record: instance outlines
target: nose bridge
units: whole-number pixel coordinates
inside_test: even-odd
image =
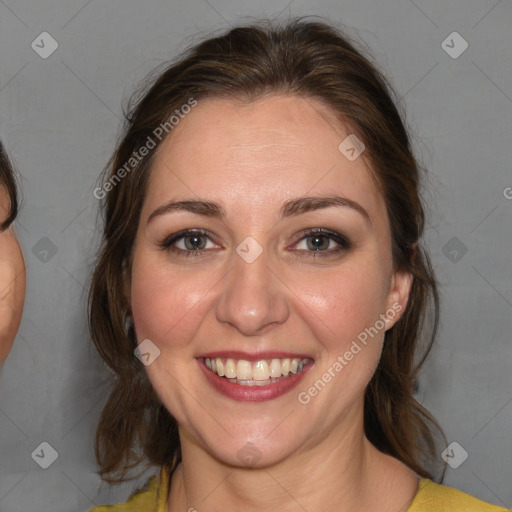
[[[267,251],[249,236],[237,248],[233,260],[233,267],[225,282],[221,297],[217,305],[216,315],[219,322],[230,324],[246,335],[258,334],[269,325],[284,322],[288,315],[288,306],[282,287],[271,269]]]

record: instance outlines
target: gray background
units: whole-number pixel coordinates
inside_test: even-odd
[[[120,129],[121,105],[147,73],[201,35],[256,17],[280,17],[316,14],[348,27],[348,33],[365,41],[404,101],[418,157],[431,173],[426,197],[431,209],[426,236],[442,287],[442,326],[436,349],[421,377],[419,397],[443,425],[449,442],[456,441],[470,454],[458,469],[449,468],[445,483],[497,504],[512,506],[512,378],[511,365],[512,251],[512,170],[512,2],[504,0],[413,1],[283,0],[246,1],[222,0],[193,0],[185,2],[100,0],[41,1],[31,0],[0,0],[0,133],[22,176],[24,203],[16,227],[26,258],[28,284],[24,317],[15,345],[6,363],[0,387],[0,508],[3,512],[36,511],[83,511],[97,504],[125,501],[136,482],[109,490],[97,477],[93,449],[94,428],[106,397],[105,372],[89,340],[86,327],[86,290],[98,237],[97,202],[92,193],[100,171],[111,154]],[[44,30],[58,42],[58,49],[44,60],[30,46]],[[456,30],[470,45],[457,59],[449,56],[441,43]],[[59,453],[49,469],[42,469],[30,455],[45,441]],[[149,471],[139,479],[140,484],[156,470]],[[445,43],[459,50],[460,42]]]

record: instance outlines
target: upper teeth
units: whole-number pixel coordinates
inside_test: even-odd
[[[222,377],[244,380],[249,380],[264,381],[270,378],[278,378],[282,376],[287,376],[290,372],[294,374],[302,370],[304,365],[310,360],[308,359],[289,358],[253,361],[217,358],[205,358],[205,363],[208,368]]]

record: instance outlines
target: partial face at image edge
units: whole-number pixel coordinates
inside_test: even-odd
[[[26,288],[26,272],[24,258],[14,230],[13,222],[0,233],[0,368],[4,364],[12,347],[21,322]],[[9,190],[0,182],[0,224],[4,222],[10,215],[11,206]],[[0,163],[2,167],[1,171],[2,183],[8,182],[15,190],[12,167],[0,145],[1,157]]]

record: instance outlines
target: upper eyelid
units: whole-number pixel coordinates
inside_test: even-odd
[[[195,228],[197,229],[191,229],[181,230],[164,238],[164,239],[159,245],[169,246],[174,244],[178,241],[188,236],[197,235],[201,235],[207,237],[209,240],[218,245],[215,241],[215,237],[210,233],[206,230]]]

